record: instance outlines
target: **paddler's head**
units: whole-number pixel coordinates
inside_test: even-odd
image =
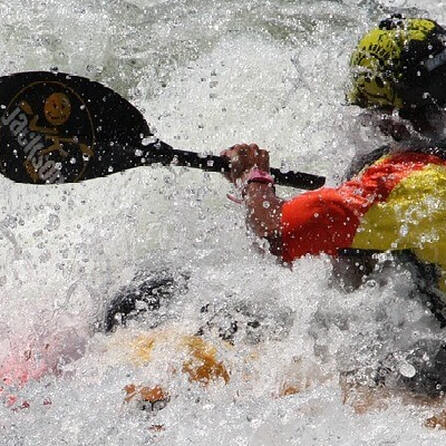
[[[409,119],[413,116],[434,109],[440,110],[446,106],[446,30],[432,20],[417,18],[403,18],[399,15],[394,15],[387,19],[381,21],[378,27],[370,31],[362,37],[353,53],[350,61],[351,83],[347,98],[349,103],[365,108],[374,108],[387,111],[399,110],[401,116]]]

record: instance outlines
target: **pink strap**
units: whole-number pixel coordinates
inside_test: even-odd
[[[249,173],[246,179],[245,180],[245,184],[248,184],[252,182],[258,182],[263,183],[274,184],[274,180],[272,176],[268,173],[264,171],[257,168],[253,168]]]
[[[246,193],[246,186],[253,182],[257,182],[266,184],[270,184],[274,185],[274,180],[272,176],[268,173],[255,167],[250,170],[248,175],[243,182],[237,189],[241,194],[241,198],[238,197],[232,194],[227,194],[227,198],[235,203],[239,204],[243,204],[243,199]]]
[[[242,199],[237,197],[233,194],[229,194],[229,193],[226,195],[229,200],[237,204],[242,204],[243,202],[243,200]]]

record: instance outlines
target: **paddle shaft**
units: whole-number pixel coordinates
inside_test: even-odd
[[[194,152],[175,149],[161,140],[149,145],[151,147],[148,156],[152,163],[159,163],[163,165],[175,165],[201,169],[201,170],[221,173],[230,171],[230,163],[227,158],[211,155],[204,156]],[[287,186],[310,190],[316,189],[324,185],[325,181],[325,177],[305,173],[292,171],[284,172],[276,168],[270,168],[271,174],[274,178],[276,183],[283,186]]]

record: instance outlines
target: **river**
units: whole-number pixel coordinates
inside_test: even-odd
[[[446,337],[428,323],[431,319],[417,302],[408,300],[409,286],[402,272],[381,285],[374,281],[347,295],[330,285],[331,262],[327,257],[298,259],[292,270],[279,265],[272,256],[260,253],[246,233],[243,209],[225,198],[231,187],[219,174],[156,166],[137,169],[73,185],[39,186],[15,184],[1,177],[0,216],[0,356],[34,354],[48,343],[52,360],[69,355],[61,375],[48,374],[12,391],[19,399],[11,409],[3,397],[0,407],[0,444],[5,445],[192,445],[428,445],[445,441],[446,433],[423,427],[424,420],[439,409],[403,403],[398,396],[388,401],[386,408],[359,415],[344,401],[338,377],[341,371],[373,364],[417,337]],[[437,0],[295,0],[14,0],[0,0],[0,75],[21,71],[55,69],[96,79],[121,94],[140,109],[160,138],[179,148],[215,153],[238,142],[255,142],[271,151],[272,165],[325,175],[329,185],[338,183],[355,152],[376,148],[385,140],[369,129],[358,129],[358,108],[345,106],[349,55],[362,34],[392,12],[429,16],[446,24],[446,2]],[[187,276],[187,286],[178,288],[168,303],[131,328],[141,332],[159,324],[191,334],[206,323],[207,314],[200,309],[209,304],[223,323],[222,312],[237,313],[241,322],[235,347],[223,346],[213,330],[205,334],[231,372],[230,382],[203,387],[171,372],[182,359],[167,347],[156,361],[141,368],[125,362],[101,329],[104,313],[118,290],[128,284],[140,269],[151,277],[166,273],[178,281]],[[124,403],[124,386],[130,383],[159,383],[168,384],[172,399],[159,413],[149,413]],[[294,394],[278,398],[283,381],[295,375],[302,388]],[[265,332],[254,336],[247,323],[261,319]],[[282,197],[289,197],[300,191],[279,187]],[[19,408],[27,400],[29,407]]]

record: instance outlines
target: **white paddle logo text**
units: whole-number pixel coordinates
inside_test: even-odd
[[[44,139],[43,135],[30,130],[29,125],[29,121],[27,115],[17,106],[11,114],[5,113],[1,119],[1,125],[8,126],[11,133],[20,147],[22,147],[26,158],[24,165],[31,178],[35,181],[39,179],[48,183],[64,183],[64,178],[60,173],[55,160],[45,160],[42,152],[45,148]]]

